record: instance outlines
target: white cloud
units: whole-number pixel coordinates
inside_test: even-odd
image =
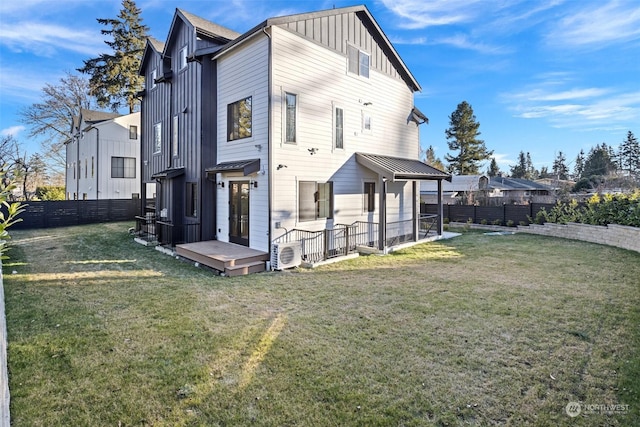
[[[428,1],[418,0],[382,0],[382,3],[392,12],[405,20],[400,26],[407,29],[418,29],[430,26],[449,25],[473,21],[478,14],[478,7],[484,2],[481,0],[432,0]]]
[[[69,51],[89,55],[96,55],[107,48],[103,41],[97,35],[95,31],[83,30],[78,30],[61,26],[31,21],[10,23],[0,27],[0,42],[15,52],[30,51],[40,56],[51,57],[62,51]]]
[[[559,21],[557,27],[548,34],[547,40],[550,45],[589,46],[600,48],[615,42],[626,42],[640,39],[640,8],[635,0],[629,1],[609,1],[603,5],[599,2],[579,2],[581,10],[572,10],[568,12],[567,16]]]
[[[0,135],[5,136],[10,136],[17,137],[19,133],[25,130],[25,126],[17,125],[16,126],[12,126],[8,128],[0,130]]]

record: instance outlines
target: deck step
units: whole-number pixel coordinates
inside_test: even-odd
[[[232,266],[226,267],[224,271],[227,276],[231,277],[261,272],[265,271],[265,261],[255,261],[253,262],[245,263]]]

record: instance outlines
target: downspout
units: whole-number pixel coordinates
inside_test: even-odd
[[[100,165],[99,161],[100,157],[99,144],[100,140],[99,135],[99,129],[95,127],[96,133],[96,165],[98,165],[98,167],[96,167],[96,200],[99,200],[99,172],[100,168],[99,165]]]
[[[272,171],[274,170],[273,165],[273,158],[272,135],[273,128],[272,123],[272,43],[272,39],[266,28],[263,28],[263,32],[267,37],[269,41],[268,46],[268,132],[267,136],[268,158],[268,221],[268,245],[267,252],[271,252],[271,245],[273,233],[272,218],[272,206],[273,184]]]

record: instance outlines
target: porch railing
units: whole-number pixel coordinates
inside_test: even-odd
[[[178,244],[195,242],[200,240],[200,223],[176,225],[169,221],[163,221],[157,220],[155,216],[149,213],[145,216],[136,216],[136,232],[140,238],[150,241],[155,241],[162,245],[173,247]]]
[[[275,239],[272,243],[285,243],[297,241],[301,243],[301,256],[303,261],[313,263],[357,252],[357,246],[377,247],[379,238],[379,223],[357,221],[352,224],[337,224],[334,228],[315,231],[296,229],[289,230],[283,235]],[[391,246],[410,241],[414,241],[414,219],[388,223],[386,230],[386,245]],[[438,215],[421,215],[419,221],[419,238],[424,238],[431,232],[438,219]]]

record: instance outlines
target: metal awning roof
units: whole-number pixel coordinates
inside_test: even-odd
[[[181,168],[170,168],[157,173],[152,175],[151,178],[154,179],[172,179],[179,176],[183,175],[185,172],[185,168],[183,167],[179,167]]]
[[[451,181],[451,175],[437,169],[418,160],[363,153],[356,153],[356,161],[360,164],[384,177],[391,181],[402,180],[444,180]]]
[[[248,159],[250,160],[245,160],[225,162],[219,163],[213,167],[205,169],[206,175],[218,173],[233,172],[242,172],[245,177],[250,174],[260,170],[260,159]]]

